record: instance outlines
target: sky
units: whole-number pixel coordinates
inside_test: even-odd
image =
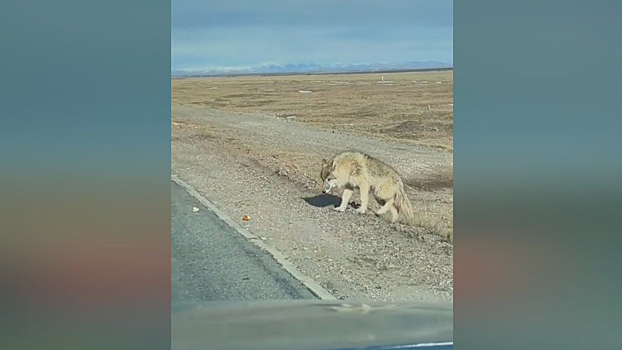
[[[365,63],[423,61],[438,61],[453,65],[453,0],[447,0],[262,0],[171,0],[171,69],[240,68],[266,64],[311,63],[330,64],[341,63]]]

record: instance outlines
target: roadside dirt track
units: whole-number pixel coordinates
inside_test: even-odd
[[[251,231],[282,252],[306,274],[314,279],[337,297],[344,299],[408,300],[427,298],[451,299],[453,294],[453,246],[442,237],[453,230],[453,154],[404,142],[389,141],[367,135],[313,126],[291,119],[255,114],[238,114],[172,103],[171,137],[172,170],[234,219],[248,214],[252,219],[247,223]],[[339,200],[328,196],[320,196],[319,173],[322,158],[329,158],[342,150],[359,150],[383,160],[400,172],[408,185],[407,192],[421,218],[422,226],[414,227],[390,223],[387,217],[376,217],[372,211],[378,207],[374,202],[368,214],[362,215],[351,210],[341,213],[330,210]]]

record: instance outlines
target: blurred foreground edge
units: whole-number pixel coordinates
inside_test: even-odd
[[[172,349],[183,350],[224,349],[301,350],[349,349],[453,349],[453,304],[432,302],[367,302],[304,300],[280,300],[276,301],[232,301],[197,303],[179,303],[171,305],[171,341]]]

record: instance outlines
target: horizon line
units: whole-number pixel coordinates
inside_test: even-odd
[[[329,72],[327,71],[322,72],[318,71],[296,72],[284,72],[262,73],[258,72],[238,73],[228,73],[224,72],[218,73],[201,73],[186,75],[179,75],[171,74],[171,78],[180,77],[184,78],[195,77],[224,77],[247,76],[268,76],[291,75],[320,75],[343,74],[360,74],[383,73],[419,72],[426,71],[446,71],[454,69],[453,65],[449,67],[421,68],[393,69],[377,70],[368,70],[336,71]]]
[[[430,63],[441,64],[444,66],[453,66],[453,62],[450,63],[441,61],[431,60],[425,61],[391,61],[377,62],[355,63],[357,62],[347,63],[340,62],[332,63],[319,63],[307,62],[291,63],[293,62],[284,63],[266,62],[254,65],[234,66],[210,66],[198,68],[171,68],[171,71],[198,71],[221,70],[221,71],[228,70],[246,70],[265,67],[268,66],[282,67],[291,65],[295,66],[300,65],[317,66],[318,68],[324,66],[330,68],[337,68],[342,65],[347,66],[374,65],[389,65],[415,63],[423,64]]]

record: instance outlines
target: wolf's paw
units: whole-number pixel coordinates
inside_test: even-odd
[[[356,212],[363,214],[365,214],[366,210],[365,208],[361,207],[360,207],[356,209]]]
[[[334,208],[333,209],[333,210],[341,212],[344,212],[346,208],[344,207],[345,208],[340,207],[336,207]]]

